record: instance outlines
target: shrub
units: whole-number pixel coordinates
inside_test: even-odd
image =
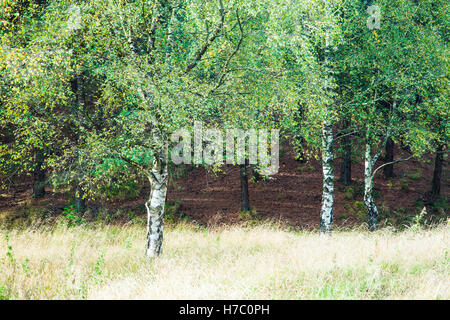
[[[408,183],[405,182],[401,184],[400,189],[403,191],[409,191],[409,187]]]
[[[417,168],[415,173],[407,173],[406,176],[411,179],[414,180],[416,180],[420,178],[422,173],[421,169]]]
[[[350,187],[348,189],[347,187],[344,193],[344,197],[349,200],[350,200],[354,199],[356,194],[354,188]]]
[[[63,215],[69,227],[74,226],[78,226],[84,224],[86,224],[86,220],[77,213],[74,205],[66,206],[63,210]]]

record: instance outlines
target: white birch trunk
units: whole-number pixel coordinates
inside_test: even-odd
[[[323,176],[322,199],[322,203],[320,217],[320,229],[322,234],[331,234],[332,229],[334,194],[334,181],[333,158],[333,125],[331,120],[332,116],[332,111],[331,106],[327,102],[325,119],[324,119],[322,131],[322,164]],[[328,54],[329,56],[330,36],[328,30],[325,35],[325,57],[324,64],[327,71],[327,77],[325,81],[325,90],[330,93],[332,92],[331,78],[332,74],[329,63]],[[331,9],[327,3],[327,16],[331,16]]]
[[[371,153],[371,148],[370,144],[366,144],[365,159],[365,164],[364,181],[365,185],[364,192],[364,202],[367,210],[368,216],[368,222],[369,230],[373,231],[377,229],[378,212],[373,196],[373,171],[375,164],[376,158],[372,158]]]
[[[163,158],[155,159],[152,170],[149,176],[151,187],[150,197],[146,203],[147,215],[147,238],[146,253],[147,257],[152,258],[157,256],[162,252],[164,217],[164,210],[166,198],[168,177],[167,160],[167,152],[164,152]]]
[[[322,135],[322,158],[323,180],[323,186],[322,203],[320,217],[320,227],[321,233],[331,233],[332,227],[333,214],[334,192],[334,182],[333,159],[333,136],[332,125],[328,122],[324,124]]]

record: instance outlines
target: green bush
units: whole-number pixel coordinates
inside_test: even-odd
[[[355,188],[349,187],[348,189],[347,187],[344,193],[344,197],[349,200],[351,200],[355,198],[356,193],[354,189]]]
[[[367,216],[367,211],[364,202],[360,201],[355,201],[352,205],[348,204],[344,205],[344,208],[352,215],[356,217],[361,220],[366,220]]]
[[[403,191],[409,191],[409,187],[408,183],[405,182],[401,184],[400,189]]]
[[[407,173],[406,176],[412,180],[416,180],[420,178],[422,173],[421,169],[417,168],[415,173]]]
[[[0,285],[0,300],[10,300],[10,296],[8,288],[6,286]]]
[[[174,223],[178,221],[184,220],[188,220],[188,217],[184,217],[181,211],[181,201],[173,201],[169,202],[166,202],[165,207],[164,215],[166,222],[170,223]]]
[[[77,213],[74,205],[66,206],[63,210],[63,216],[67,223],[68,227],[75,226],[80,226],[78,225],[86,224],[86,220]]]

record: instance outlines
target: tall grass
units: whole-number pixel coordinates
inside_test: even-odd
[[[0,230],[0,298],[7,299],[407,299],[450,299],[450,267],[448,225],[430,230],[411,230],[398,233],[387,229],[372,233],[363,230],[335,232],[331,238],[323,238],[313,232],[294,232],[278,226],[264,225],[249,227],[226,227],[206,230],[186,224],[169,227],[166,232],[163,256],[153,261],[148,261],[144,256],[144,228],[139,225],[94,227],[85,225],[69,228],[61,224],[51,229],[43,227],[18,231]]]

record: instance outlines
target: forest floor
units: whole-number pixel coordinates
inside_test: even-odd
[[[446,299],[450,299],[450,285],[449,226],[445,224],[429,230],[414,227],[400,232],[387,228],[371,233],[364,230],[335,231],[331,238],[320,236],[317,232],[297,231],[275,224],[244,225],[207,228],[188,222],[170,224],[165,235],[164,251],[157,260],[149,260],[144,257],[145,227],[136,222],[123,225],[85,224],[69,227],[61,216],[53,226],[32,226],[19,230],[0,229],[0,299]]]
[[[282,146],[280,153],[280,172],[267,180],[254,182],[250,173],[249,193],[252,210],[250,214],[240,213],[240,189],[239,168],[225,165],[219,172],[213,173],[203,168],[194,168],[190,166],[179,166],[173,167],[167,198],[166,217],[168,221],[188,220],[203,226],[231,225],[245,221],[272,221],[282,222],[299,229],[313,230],[318,228],[321,199],[322,173],[320,161],[313,159],[305,163],[296,162],[294,151]],[[450,189],[450,178],[448,167],[444,167],[441,186],[441,198],[430,205],[427,201],[426,193],[430,190],[434,164],[431,155],[419,161],[415,160],[399,163],[394,166],[395,177],[386,179],[381,171],[376,175],[374,193],[380,213],[380,226],[394,226],[399,227],[410,224],[426,204],[429,214],[426,218],[433,221],[446,220],[448,216]],[[11,225],[23,223],[23,219],[30,215],[30,211],[54,218],[58,216],[73,203],[73,196],[69,193],[54,193],[48,187],[46,196],[42,199],[33,199],[31,188],[31,177],[23,177],[13,183],[10,189],[0,194],[0,223],[5,220]],[[339,172],[336,172],[335,210],[333,224],[338,227],[358,227],[366,221],[366,213],[363,202],[363,162],[355,155],[352,167],[352,185],[347,187],[338,181]],[[126,222],[135,218],[143,219],[146,213],[144,204],[148,197],[149,191],[148,183],[143,179],[142,183],[131,186],[129,194],[120,194],[109,202],[88,201],[89,210],[84,218],[88,220],[107,219],[116,219]],[[396,158],[407,157],[407,153],[397,147],[395,151]],[[339,171],[339,159],[335,159],[336,171]],[[378,164],[382,164],[381,158]]]
[[[322,170],[320,161],[313,159],[305,163],[296,162],[294,152],[284,147],[280,153],[280,171],[269,180],[249,183],[250,202],[254,212],[252,217],[265,220],[285,222],[294,227],[311,230],[318,228],[322,191]],[[240,212],[240,188],[239,167],[225,167],[222,172],[214,175],[201,168],[193,169],[186,175],[172,182],[168,195],[168,201],[179,206],[183,215],[207,225],[214,225],[218,223],[231,224],[239,222],[243,218]],[[381,221],[393,225],[408,223],[408,219],[421,211],[426,203],[426,192],[430,189],[434,163],[430,157],[422,161],[412,161],[396,164],[394,168],[395,177],[387,180],[381,171],[376,175],[374,192],[377,204],[381,212]],[[363,176],[364,164],[356,159],[352,165],[352,185],[348,187],[339,182],[339,167],[336,166],[336,186],[334,214],[334,224],[341,227],[359,225],[367,219],[363,203],[364,181]],[[447,199],[450,195],[450,183],[448,171],[445,167],[442,179],[442,201],[435,204],[434,212],[441,217],[445,217],[448,209]],[[407,157],[406,151],[396,150],[396,157]],[[336,165],[340,163],[337,158]]]

